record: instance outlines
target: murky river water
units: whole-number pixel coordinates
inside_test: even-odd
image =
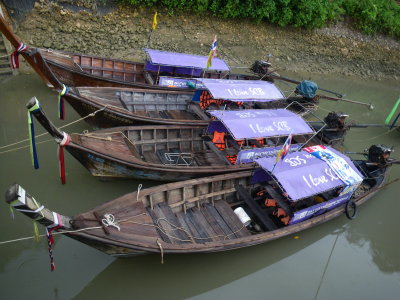
[[[400,241],[399,236],[400,182],[389,186],[360,208],[357,219],[351,222],[344,216],[299,234],[297,239],[291,236],[263,245],[217,254],[179,256],[167,255],[162,266],[159,255],[151,255],[127,259],[115,259],[67,237],[57,236],[54,251],[56,271],[51,274],[46,241],[43,237],[39,243],[30,240],[0,245],[0,299],[224,299],[398,299],[400,292]],[[92,177],[83,167],[68,154],[66,155],[67,185],[61,185],[58,175],[58,162],[55,142],[46,136],[37,140],[46,142],[38,145],[40,170],[33,169],[28,148],[5,152],[27,145],[26,143],[7,148],[1,147],[27,138],[27,116],[25,104],[33,95],[38,98],[47,114],[60,126],[78,119],[78,115],[66,104],[67,120],[59,121],[56,117],[57,95],[52,92],[35,76],[18,76],[1,80],[0,89],[0,193],[4,193],[12,182],[18,182],[39,201],[51,209],[66,215],[72,215],[89,209],[111,199],[136,189],[140,182],[149,187],[155,183],[142,181],[123,181],[101,182]],[[316,77],[311,79],[318,82],[320,86],[345,93],[348,98],[374,103],[375,110],[370,111],[366,107],[322,100],[318,115],[325,116],[329,110],[340,110],[349,114],[352,119],[359,123],[382,123],[400,93],[400,82],[373,81],[344,78],[325,79]],[[348,134],[345,146],[346,151],[361,151],[373,143],[381,143],[396,147],[393,157],[400,158],[400,133],[396,130],[388,133],[384,128],[354,129]],[[0,197],[0,242],[33,235],[32,221],[18,212],[12,220],[8,207]],[[66,128],[66,132],[80,132],[89,128],[83,121]],[[400,176],[400,166],[395,166],[391,171],[391,180]],[[292,86],[280,84],[281,90],[291,90]],[[36,122],[37,135],[43,131],[41,126]]]

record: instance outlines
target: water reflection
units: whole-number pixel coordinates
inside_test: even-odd
[[[355,222],[351,222],[345,231],[345,235],[348,241],[360,248],[367,248],[371,256],[372,262],[384,273],[400,273],[400,244],[397,239],[399,222],[398,215],[398,210],[400,206],[398,203],[398,197],[389,190],[385,190],[372,199],[368,206],[368,209],[364,209],[360,212],[364,215],[358,218]],[[399,192],[397,186],[397,193]]]
[[[112,295],[109,289],[110,278],[119,278],[113,284],[112,294],[117,298],[130,294],[139,299],[159,299],[170,294],[171,299],[183,299],[201,294],[218,288],[240,279],[276,263],[300,251],[305,249],[325,236],[328,232],[312,229],[301,235],[301,239],[293,239],[293,236],[285,238],[266,244],[243,249],[220,253],[181,255],[167,255],[164,259],[164,264],[160,263],[161,257],[157,255],[149,255],[128,259],[118,259],[111,264],[94,279],[79,295],[76,299],[90,299],[99,294],[103,295],[107,298]]]

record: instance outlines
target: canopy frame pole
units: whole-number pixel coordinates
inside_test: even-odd
[[[314,132],[314,134],[304,143],[295,151],[301,151],[302,148],[312,139],[321,131],[327,126],[327,125],[323,119],[322,119],[316,115],[310,110],[308,110],[311,115],[320,121],[323,125],[318,131]],[[285,109],[288,109],[291,105],[295,103],[300,106],[304,109],[307,110],[307,109],[298,102],[296,101],[294,101],[285,107]],[[310,123],[308,122],[307,122],[308,124]]]
[[[160,64],[158,65],[157,78],[156,83],[158,84],[159,83],[160,71],[161,65]]]

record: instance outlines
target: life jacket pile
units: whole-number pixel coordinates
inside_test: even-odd
[[[218,106],[225,105],[223,104],[231,103],[230,101],[219,99],[213,99],[211,94],[207,91],[202,91],[201,95],[200,96],[200,103],[199,101],[200,108],[204,110],[208,108],[211,104],[215,104]],[[237,102],[235,103],[239,106],[243,105],[243,102]]]

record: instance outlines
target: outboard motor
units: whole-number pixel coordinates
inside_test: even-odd
[[[388,163],[390,155],[392,151],[392,149],[384,145],[379,144],[377,145],[372,145],[368,150],[368,158],[369,162],[377,164],[379,166],[384,166]]]
[[[327,125],[328,128],[333,129],[345,130],[347,126],[346,125],[346,118],[349,116],[346,114],[341,113],[343,112],[330,112],[324,119],[324,121]]]
[[[264,61],[258,60],[254,62],[250,69],[254,73],[259,75],[262,76],[268,73],[269,72],[268,70],[270,66],[271,68],[271,63],[267,62],[269,61]]]

